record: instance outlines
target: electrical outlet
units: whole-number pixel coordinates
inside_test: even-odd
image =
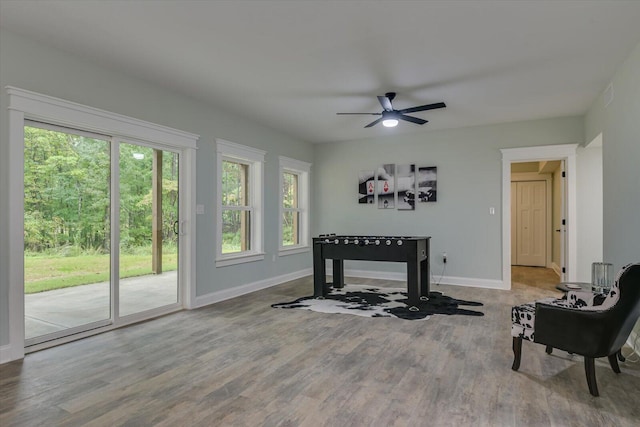
[[[443,263],[445,263],[446,265],[447,261],[447,253],[445,252],[442,253],[442,257]]]

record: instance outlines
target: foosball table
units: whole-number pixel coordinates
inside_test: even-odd
[[[430,284],[430,264],[429,245],[430,237],[396,237],[364,236],[347,236],[330,234],[313,237],[314,280],[314,297],[325,297],[329,291],[329,285],[326,281],[326,259],[333,259],[333,288],[344,288],[344,260],[355,260],[397,262],[407,262],[407,282],[408,304],[411,310],[417,311],[419,302],[428,299]]]

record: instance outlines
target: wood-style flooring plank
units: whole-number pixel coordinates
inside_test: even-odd
[[[600,397],[595,399],[588,392],[582,358],[559,351],[547,356],[544,347],[525,341],[520,371],[511,371],[511,306],[546,296],[559,296],[543,270],[531,273],[533,286],[526,285],[527,269],[517,269],[518,280],[510,291],[433,285],[434,289],[456,298],[483,302],[484,317],[435,315],[424,321],[361,317],[270,308],[273,303],[288,301],[313,293],[311,276],[196,310],[184,311],[32,354],[23,360],[0,366],[0,424],[4,426],[314,426],[549,426],[637,426],[640,422],[640,364],[620,363],[622,374],[615,375],[605,359],[595,361]],[[402,282],[348,278],[348,282],[403,288]]]

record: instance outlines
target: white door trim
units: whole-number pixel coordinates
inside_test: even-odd
[[[566,215],[567,242],[566,255],[566,281],[576,281],[577,257],[576,192],[576,153],[578,144],[561,144],[559,145],[541,146],[501,149],[502,157],[502,281],[505,289],[511,289],[511,162],[518,162],[553,160],[565,160],[567,190],[566,199],[567,204]]]
[[[10,97],[9,118],[8,175],[9,179],[7,216],[8,224],[9,249],[6,253],[8,257],[8,267],[9,299],[8,303],[9,325],[9,360],[3,360],[2,362],[20,359],[24,357],[24,264],[24,148],[24,124],[25,112],[11,108],[11,99]]]
[[[9,230],[8,266],[9,296],[9,345],[2,347],[4,359],[9,354],[9,360],[2,360],[6,362],[23,358],[25,353],[24,314],[24,208],[23,204],[24,190],[24,119],[41,121],[104,134],[117,138],[145,141],[179,151],[182,157],[180,168],[180,188],[185,191],[179,196],[184,198],[181,210],[182,217],[181,224],[182,231],[180,263],[180,279],[182,286],[182,307],[191,308],[195,305],[196,288],[195,275],[195,174],[196,166],[195,157],[198,135],[140,120],[14,87],[6,86],[9,97],[9,122],[8,173],[9,181],[8,196],[9,206],[7,210]]]

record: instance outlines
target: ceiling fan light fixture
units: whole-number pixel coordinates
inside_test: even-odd
[[[392,101],[395,97],[395,92],[388,92],[383,96],[377,96],[378,100],[383,109],[381,113],[336,113],[339,115],[349,114],[362,115],[370,115],[381,116],[381,117],[366,125],[365,128],[370,128],[382,122],[383,126],[389,128],[396,127],[401,120],[420,125],[425,125],[428,121],[422,118],[406,115],[406,113],[412,113],[447,107],[443,102],[424,105],[398,110],[393,108]]]
[[[383,126],[388,127],[393,127],[397,126],[399,122],[398,121],[397,119],[392,118],[390,119],[386,119],[382,121]]]

